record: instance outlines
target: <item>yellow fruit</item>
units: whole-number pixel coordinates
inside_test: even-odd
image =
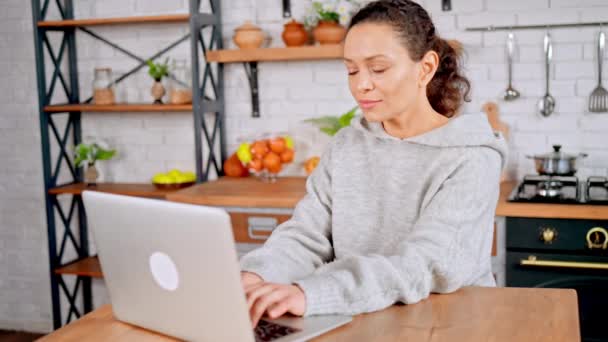
[[[289,136],[285,136],[284,138],[286,145],[286,147],[290,149],[294,149],[294,142],[293,138]]]
[[[196,174],[193,172],[184,172],[183,175],[186,183],[187,182],[195,182],[196,180]]]
[[[167,175],[162,173],[158,173],[160,174],[157,174],[153,177],[152,182],[156,184],[170,184],[172,181],[171,177],[170,177]]]
[[[243,165],[247,164],[252,160],[251,147],[249,143],[242,143],[237,150],[236,154],[238,158]]]
[[[183,175],[181,171],[176,169],[172,169],[166,174],[171,177],[177,178]]]

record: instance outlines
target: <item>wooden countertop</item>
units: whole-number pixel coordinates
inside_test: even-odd
[[[498,288],[468,287],[451,294],[431,295],[428,299],[412,305],[396,305],[375,313],[357,315],[351,323],[312,340],[318,342],[343,341],[500,341],[574,342],[580,341],[580,332],[576,291],[569,289],[518,288]],[[39,340],[43,342],[64,341],[80,341],[84,339],[88,341],[175,341],[174,339],[117,321],[112,317],[111,306],[107,305],[99,309]],[[205,328],[204,321],[201,327]]]
[[[501,184],[501,191],[496,211],[496,216],[517,217],[544,218],[577,219],[585,219],[608,220],[608,205],[561,204],[534,203],[508,202],[507,200],[510,194],[516,185],[516,182],[505,182]]]
[[[167,199],[172,201],[185,203],[214,206],[233,207],[276,208],[294,208],[298,201],[302,199],[306,194],[305,185],[306,178],[302,177],[283,177],[278,179],[276,183],[265,183],[253,177],[238,178],[224,177],[218,180],[190,187],[186,189],[167,195]]]
[[[172,201],[195,204],[229,207],[264,208],[293,208],[300,199],[306,194],[304,177],[291,177],[279,178],[276,183],[264,183],[253,177],[243,178],[236,178],[224,177],[219,180],[193,186],[183,190],[167,194],[166,198]],[[551,204],[531,203],[516,203],[507,201],[508,197],[515,186],[516,182],[503,182],[496,211],[496,216],[544,218],[586,219],[608,220],[608,205]]]

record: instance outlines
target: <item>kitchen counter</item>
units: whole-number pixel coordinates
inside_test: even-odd
[[[224,177],[218,180],[194,186],[165,196],[169,200],[179,202],[204,205],[228,207],[253,208],[294,208],[298,201],[306,195],[304,177],[287,177],[279,178],[276,183],[264,183],[253,177],[243,178],[236,178]],[[545,218],[586,219],[608,220],[608,205],[561,204],[515,203],[507,201],[509,195],[515,186],[516,182],[503,182],[496,211],[496,216]]]
[[[533,203],[528,203],[508,202],[508,197],[517,184],[514,182],[505,182],[501,184],[501,191],[496,211],[496,216],[513,217],[546,218],[571,219],[585,219],[608,220],[608,205],[563,204]]]
[[[413,305],[395,305],[377,312],[355,316],[352,322],[328,333],[312,340],[318,342],[342,341],[497,341],[575,342],[580,340],[576,291],[567,289],[466,287],[450,294],[432,295],[427,299]],[[41,339],[42,342],[65,341],[79,341],[85,339],[89,341],[176,341],[174,339],[114,320],[109,304],[95,311]],[[205,328],[205,322],[201,322],[201,327]]]
[[[305,185],[306,177],[281,177],[274,183],[265,183],[254,177],[235,178],[231,177],[223,177],[218,180],[192,186],[183,190],[166,195],[166,199],[171,201],[194,204],[227,207],[256,208],[284,208],[293,209],[295,206],[306,194]]]

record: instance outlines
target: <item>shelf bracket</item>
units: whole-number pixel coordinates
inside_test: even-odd
[[[451,0],[442,0],[442,10],[445,11],[451,11],[452,9]]]
[[[257,62],[244,62],[245,69],[249,83],[251,92],[252,112],[252,118],[260,118],[259,101],[258,73]]]
[[[289,18],[292,16],[291,9],[291,1],[289,0],[282,0],[283,10],[283,17],[285,18]]]

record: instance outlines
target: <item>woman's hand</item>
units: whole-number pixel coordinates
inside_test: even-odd
[[[264,282],[262,278],[256,274],[251,272],[242,271],[241,274],[241,280],[243,288],[246,290],[249,286]]]
[[[303,316],[306,310],[306,300],[304,292],[296,285],[292,285],[278,284],[262,282],[250,286],[245,289],[249,311],[253,327],[255,327],[262,316],[266,313],[268,317],[272,319],[277,318],[286,313],[290,313],[297,316]]]

